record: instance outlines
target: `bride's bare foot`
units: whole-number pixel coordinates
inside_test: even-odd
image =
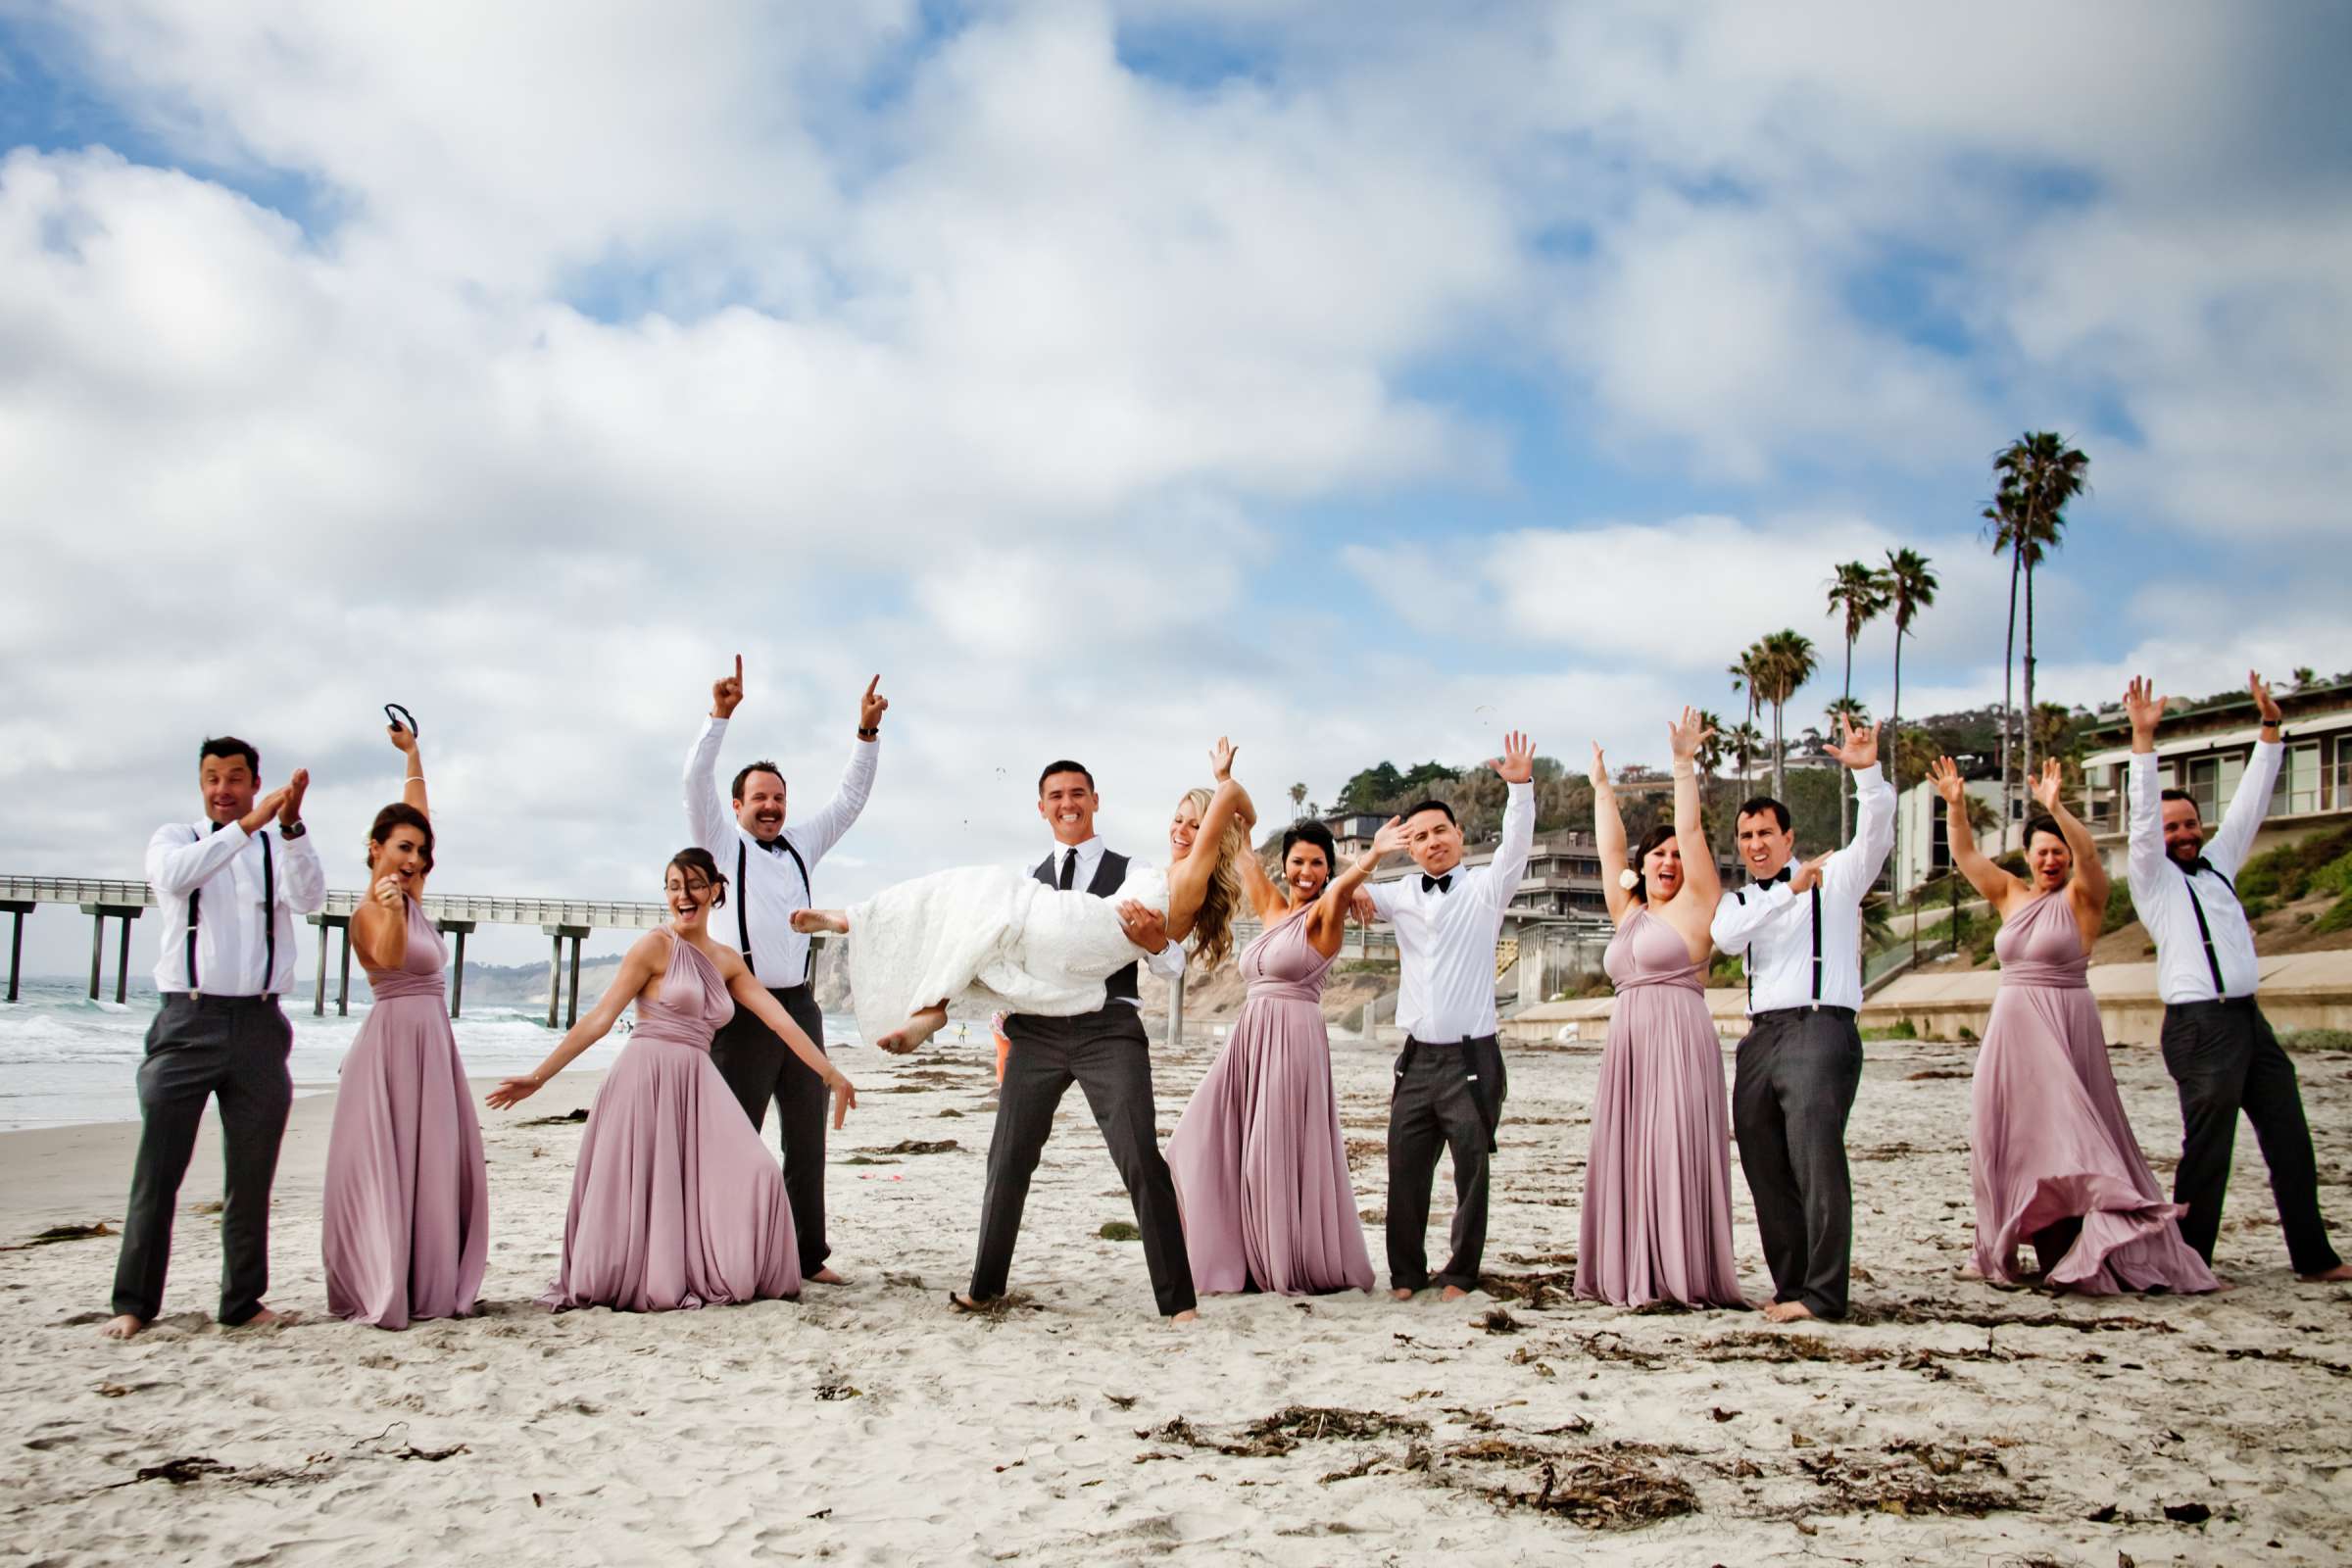
[[[146,1327],[146,1322],[133,1314],[122,1314],[110,1319],[101,1327],[100,1332],[103,1337],[120,1341],[126,1341],[134,1337]]]
[[[910,1053],[932,1037],[948,1021],[945,1004],[917,1010],[910,1015],[906,1026],[882,1036],[874,1042],[877,1048],[895,1054]]]
[[[792,912],[789,919],[792,929],[803,934],[822,932],[848,934],[851,928],[846,911],[833,909],[803,908]]]

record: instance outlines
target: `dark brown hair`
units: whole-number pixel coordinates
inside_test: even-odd
[[[668,869],[675,868],[682,872],[701,875],[713,891],[711,908],[722,907],[726,902],[728,879],[719,869],[714,858],[707,849],[695,846],[680,851],[671,858],[664,867],[664,882]]]
[[[1630,867],[1637,875],[1629,896],[1638,904],[1644,904],[1646,899],[1646,878],[1642,870],[1648,855],[1660,845],[1677,838],[1676,830],[1669,824],[1658,824],[1649,829],[1643,836],[1630,862]]]
[[[739,805],[745,797],[745,786],[750,776],[757,772],[768,772],[778,777],[780,786],[785,785],[786,781],[779,765],[771,760],[763,759],[754,761],[741,768],[734,777],[731,788],[732,800]]]
[[[376,815],[369,831],[369,843],[379,848],[387,843],[395,828],[405,825],[416,829],[420,837],[425,870],[429,872],[434,864],[435,836],[428,817],[425,812],[404,802],[397,802],[383,807]]]

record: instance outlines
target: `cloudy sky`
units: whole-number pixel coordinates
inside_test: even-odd
[[[741,651],[751,688],[729,763],[773,751],[807,806],[837,777],[867,674],[894,698],[875,803],[818,879],[830,899],[939,864],[1041,854],[1034,771],[1060,752],[1096,766],[1113,843],[1146,852],[1221,731],[1265,800],[1298,780],[1323,801],[1360,764],[1486,756],[1516,722],[1555,756],[1659,760],[1670,706],[1735,706],[1720,670],[1741,644],[1783,625],[1834,642],[1821,595],[1834,563],[1908,544],[1932,556],[1945,587],[1906,654],[1906,711],[1997,698],[2006,578],[1977,533],[1990,453],[2025,428],[2060,428],[2089,450],[2094,487],[2039,590],[2045,694],[2101,701],[2134,668],[2201,693],[2247,667],[2352,666],[2340,558],[2352,473],[2352,12],[2333,4],[2004,7],[1286,4],[1246,0],[774,6],[741,0],[322,6],[295,0],[0,0],[1,870],[133,875],[155,822],[192,814],[195,740],[227,729],[258,742],[270,776],[305,762],[333,885],[358,885],[358,840],[399,774],[376,705],[404,701],[424,723],[447,889],[648,897],[682,825],[677,772],[715,675]],[[32,968],[71,971],[87,926],[53,910],[27,927]],[[1864,636],[1858,693],[1884,711],[1891,650],[1883,625]],[[1807,716],[1835,694],[1835,669],[1798,698]]]

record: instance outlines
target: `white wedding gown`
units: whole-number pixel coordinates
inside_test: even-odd
[[[905,1026],[910,1012],[946,1000],[952,1014],[1005,1011],[1062,1018],[1093,1012],[1106,1004],[1105,978],[1147,955],[1124,937],[1116,906],[1132,899],[1165,913],[1170,895],[1164,871],[1138,864],[1111,898],[1054,889],[1012,867],[981,865],[944,870],[890,887],[850,910],[849,961],[854,1005],[860,1034],[868,1043]]]

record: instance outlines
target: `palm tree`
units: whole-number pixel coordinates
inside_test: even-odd
[[[2034,572],[2045,554],[2057,548],[2064,530],[2064,507],[2086,489],[2087,456],[2053,431],[2027,432],[1992,460],[1998,482],[1995,504],[1984,513],[1993,527],[1995,552],[2007,550],[2013,560],[2009,657],[2015,656],[2016,584],[2022,573],[2025,592],[2024,708],[2029,716],[2034,710]],[[2007,755],[2008,729],[2015,711],[2005,692],[2004,716],[2003,808],[2005,821],[2013,811]],[[2020,786],[2032,777],[2034,748],[2031,722],[2021,731],[2022,763],[2018,774]]]
[[[1837,734],[1841,719],[1857,729],[1869,723],[1869,715],[1866,704],[1850,696],[1841,696],[1831,701],[1825,708],[1824,713],[1829,734]]]
[[[1737,762],[1743,793],[1749,786],[1752,761],[1763,751],[1763,738],[1753,721],[1752,717],[1733,728],[1722,738]]]
[[[1918,612],[1933,605],[1938,581],[1930,568],[1931,561],[1910,548],[1887,552],[1885,575],[1894,629],[1893,687],[1886,729],[1882,738],[1881,754],[1890,787],[1895,787],[1899,774],[1899,735],[1900,662],[1903,642]],[[1888,859],[1890,868],[1902,865],[1899,841]],[[1902,816],[1898,810],[1896,822],[1898,841]],[[1912,942],[1916,949],[1916,910]]]
[[[1295,817],[1302,812],[1308,790],[1307,786],[1300,781],[1290,786],[1288,793],[1294,808]]]
[[[1790,628],[1768,634],[1750,649],[1753,660],[1749,685],[1761,701],[1772,704],[1774,726],[1772,738],[1773,797],[1786,801],[1784,716],[1786,705],[1816,671],[1818,660],[1812,642]]]
[[[1886,585],[1881,572],[1865,563],[1857,561],[1839,564],[1828,588],[1828,609],[1833,614],[1842,612],[1845,661],[1840,703],[1851,705],[1853,647],[1861,629],[1886,607]],[[1844,843],[1849,829],[1849,787],[1841,769],[1838,789],[1839,818],[1838,843]],[[1830,713],[1834,723],[1840,709],[1834,704]]]

